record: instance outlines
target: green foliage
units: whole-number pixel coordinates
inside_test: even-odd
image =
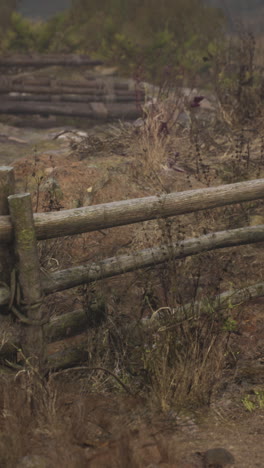
[[[7,0],[3,2],[0,1],[0,27],[1,33],[3,33],[10,27],[11,21],[11,17],[13,12],[17,6],[17,0]]]
[[[263,390],[257,391],[259,390],[254,390],[254,394],[250,395],[249,394],[245,396],[242,400],[243,405],[247,411],[252,412],[258,409],[263,409],[264,407],[264,392]]]
[[[35,50],[36,46],[36,40],[37,36],[36,31],[36,27],[28,20],[23,18],[22,16],[15,12],[13,12],[10,19],[10,26],[1,44],[3,50],[7,49],[11,51],[22,52],[26,52],[30,51]]]
[[[101,0],[99,10],[97,0],[74,0],[71,9],[62,14],[57,15],[46,23],[39,22],[35,23],[25,19],[16,13],[11,15],[7,33],[1,42],[1,49],[22,52],[68,52],[87,53],[101,58],[121,68],[123,72],[130,75],[136,71],[142,79],[150,79],[157,82],[182,73],[206,69],[201,57],[211,48],[214,40],[222,26],[223,20],[218,10],[205,6],[201,0],[165,0],[161,2],[157,0]]]
[[[229,332],[233,332],[237,330],[237,325],[238,327],[237,321],[232,318],[233,317],[228,317],[225,321],[224,325],[223,326],[223,330]]]

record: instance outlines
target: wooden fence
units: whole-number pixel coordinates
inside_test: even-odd
[[[67,80],[55,79],[46,73],[47,76],[16,76],[2,75],[0,81],[0,93],[1,97],[0,108],[0,114],[31,114],[82,117],[93,119],[112,119],[119,118],[134,119],[140,116],[140,104],[144,103],[145,96],[144,89],[132,80],[119,79],[115,77],[89,75],[79,80]],[[0,57],[0,70],[4,70],[6,67],[19,66],[23,68],[53,65],[66,66],[92,66],[103,63],[85,56],[69,55],[43,55],[23,56],[17,55],[8,57]]]
[[[42,305],[43,295],[52,293],[105,278],[168,261],[172,256],[177,259],[207,251],[264,241],[264,225],[260,225],[216,232],[180,242],[167,248],[163,246],[139,251],[130,255],[124,255],[51,273],[47,276],[41,273],[37,249],[37,240],[55,238],[88,232],[182,214],[238,203],[260,199],[264,199],[264,179],[250,181],[208,188],[110,203],[56,212],[33,214],[30,193],[15,194],[15,189],[13,169],[9,167],[0,167],[0,269],[2,273],[0,287],[0,310],[4,313],[15,316],[24,331],[18,335],[12,330],[7,339],[2,341],[0,353],[3,360],[21,346],[24,356],[30,356],[34,363],[44,369],[49,368],[56,369],[72,365],[87,356],[85,344],[51,356],[45,361],[45,348],[47,343],[61,339],[66,335],[73,335],[87,327],[87,317],[85,311],[79,310],[65,314],[49,321],[42,314]],[[213,299],[214,307],[223,307],[228,303],[235,304],[251,297],[264,296],[264,284],[260,283],[235,292],[225,293]],[[16,251],[17,264],[15,261],[14,251]],[[8,319],[2,314],[3,322]]]

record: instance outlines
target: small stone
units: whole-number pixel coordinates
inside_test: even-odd
[[[207,450],[204,454],[204,464],[205,468],[221,468],[226,466],[227,465],[234,464],[235,461],[233,456],[230,452],[223,448],[215,448]]]

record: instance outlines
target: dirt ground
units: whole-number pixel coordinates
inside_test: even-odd
[[[226,370],[209,407],[185,411],[171,408],[165,412],[157,412],[151,401],[147,402],[139,395],[128,395],[122,391],[112,394],[86,391],[85,377],[58,378],[58,391],[56,399],[56,407],[64,428],[54,422],[54,433],[37,433],[26,451],[22,449],[16,467],[86,467],[185,468],[224,466],[221,462],[206,466],[203,453],[211,448],[222,447],[231,452],[235,460],[232,466],[239,468],[264,467],[264,318],[263,314],[264,297],[238,306],[242,317],[238,334],[232,337],[232,343],[238,354],[236,366]],[[109,125],[87,129],[88,135],[102,138],[96,154],[88,147],[81,153],[74,150],[76,134],[65,134],[63,127],[38,130],[9,127],[1,123],[1,133],[0,161],[2,165],[10,164],[14,165],[18,190],[32,190],[35,207],[38,211],[49,210],[47,192],[52,194],[55,209],[70,208],[150,195],[155,189],[146,185],[138,185],[131,176],[135,147],[123,148],[119,136],[111,139],[112,148],[109,153],[109,140],[104,142],[105,132],[109,132]],[[106,234],[95,233],[76,244],[69,258],[63,260],[63,266],[93,259],[97,256],[109,256],[126,251],[134,240],[136,231],[124,227]],[[178,165],[187,172],[166,172],[164,179],[172,191],[190,188],[206,187],[206,180],[196,178],[193,171],[195,160],[187,159],[188,146],[179,158]],[[252,281],[261,282],[264,276],[263,261],[263,244],[254,248],[246,246],[245,251],[249,258],[248,268],[250,272],[254,270]],[[211,146],[211,165],[215,164],[219,148]],[[254,401],[254,408],[248,411],[243,403],[244,399]],[[57,308],[60,314],[65,297],[61,297],[61,301]],[[263,216],[263,206],[257,210],[255,216]],[[257,400],[257,395],[262,395],[262,399]],[[108,145],[107,152],[104,144]]]

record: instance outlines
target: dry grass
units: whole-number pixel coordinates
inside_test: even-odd
[[[154,220],[132,228],[132,242],[122,250],[126,252],[161,244],[173,254],[167,264],[120,277],[118,281],[106,280],[79,288],[74,299],[62,294],[59,306],[54,297],[47,304],[50,314],[71,311],[75,300],[87,310],[90,327],[86,334],[89,367],[98,368],[78,375],[71,371],[61,381],[58,375],[43,379],[31,369],[23,370],[14,377],[6,377],[1,379],[0,432],[0,465],[6,468],[16,466],[17,462],[27,455],[39,457],[37,466],[86,466],[93,459],[83,455],[84,449],[106,441],[111,419],[105,407],[100,420],[95,422],[92,408],[86,409],[85,394],[105,395],[109,398],[122,398],[126,387],[138,399],[142,399],[148,411],[160,411],[165,413],[170,409],[195,408],[210,405],[213,396],[217,391],[225,368],[236,364],[232,349],[232,336],[240,319],[239,312],[230,308],[220,313],[209,307],[197,314],[183,316],[173,312],[181,305],[214,296],[232,285],[240,287],[262,275],[261,256],[252,246],[200,255],[175,262],[171,245],[187,238],[218,230],[253,224],[258,216],[263,219],[263,202],[255,202],[164,220]],[[215,83],[219,102],[218,112],[210,119],[210,125],[189,109],[189,121],[184,128],[176,123],[177,113],[188,105],[178,98],[169,106],[167,96],[146,107],[141,126],[120,125],[111,132],[112,152],[117,145],[127,154],[133,154],[133,159],[124,175],[146,193],[153,194],[220,184],[262,177],[264,172],[264,137],[261,125],[263,121],[262,110],[254,107],[261,87],[245,87],[241,81],[242,62],[237,71],[240,78],[232,78],[233,95],[229,96],[223,81]],[[40,261],[45,274],[68,265],[82,253],[84,259],[99,258],[111,248],[112,256],[121,246],[108,244],[109,234],[96,243],[92,243],[98,233],[77,238],[74,244],[72,239],[47,241],[39,245]],[[127,431],[115,448],[114,465],[104,459],[102,466],[141,466],[131,447],[131,433]],[[61,209],[61,202],[53,191],[39,192],[41,179],[35,178],[35,204],[44,211]],[[249,39],[241,45],[240,56],[251,63],[252,51],[245,49],[255,46]],[[80,160],[91,153],[92,138],[80,145]],[[157,321],[143,326],[141,319],[155,314],[158,310],[164,312]],[[69,406],[60,400],[73,388],[77,395]],[[107,145],[107,138],[102,142],[97,141],[100,151]],[[250,116],[245,112],[241,119],[241,109],[244,105],[250,112]],[[254,261],[248,265],[245,255],[251,255]],[[7,338],[3,333],[0,345],[4,345]],[[119,423],[119,430],[126,422],[125,418]],[[226,67],[218,72],[230,73]],[[102,432],[95,434],[94,426]],[[120,379],[126,386],[118,384]],[[133,406],[128,411],[133,414]],[[240,88],[240,99],[237,93]]]

